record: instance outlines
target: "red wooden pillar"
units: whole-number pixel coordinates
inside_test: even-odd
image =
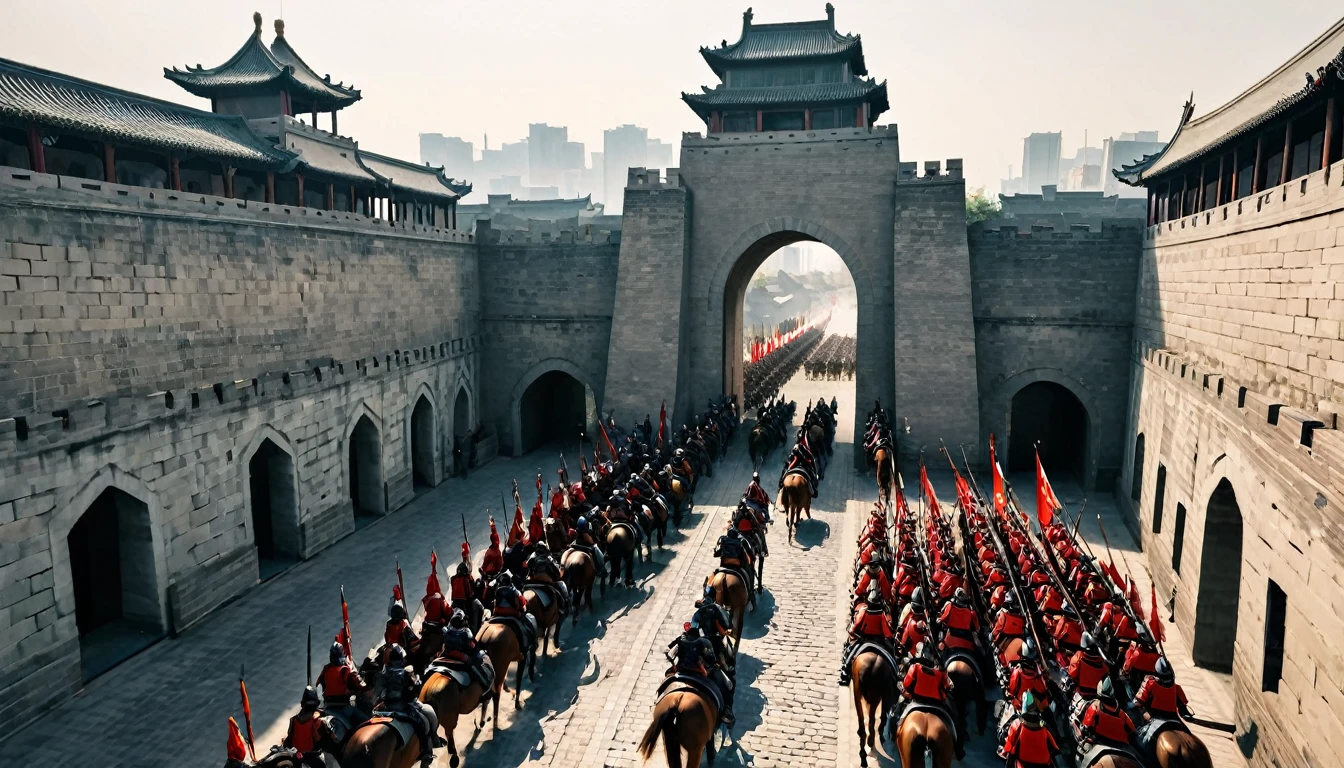
[[[1263,132],[1257,136],[1256,143],[1256,149],[1252,172],[1252,194],[1258,194],[1261,189],[1261,182],[1263,166],[1263,141],[1264,137]]]
[[[1228,198],[1229,202],[1236,200],[1239,193],[1239,147],[1234,148],[1232,158],[1231,181],[1231,186]]]
[[[171,156],[169,161],[170,167],[170,178],[171,188],[176,191],[182,191],[182,187],[180,169],[180,160],[175,156]]]
[[[1188,196],[1188,184],[1189,178],[1188,174],[1183,174],[1183,180],[1182,189],[1180,195],[1180,201],[1178,209],[1178,218],[1183,218],[1186,213],[1185,207]]]
[[[812,126],[811,125],[811,112],[810,108],[806,108],[804,112],[804,130],[810,131]]]
[[[305,205],[304,186],[304,178],[302,174],[295,174],[297,182],[297,189],[298,199],[297,204],[302,207]]]
[[[763,114],[761,110],[757,110],[756,115],[756,132],[763,132]]]
[[[1326,113],[1326,122],[1324,134],[1324,142],[1322,156],[1322,169],[1328,168],[1330,164],[1335,120],[1335,96],[1331,95],[1327,100]]]
[[[30,125],[28,131],[28,146],[30,170],[39,173],[46,173],[44,145],[42,141],[41,131],[37,125]]]
[[[1283,184],[1289,181],[1289,175],[1292,165],[1292,153],[1293,121],[1290,120],[1285,127],[1285,140],[1279,184]]]
[[[268,171],[267,173],[265,193],[265,202],[269,204],[275,204],[275,175],[273,171]]]
[[[111,183],[117,183],[115,163],[115,149],[113,145],[109,143],[103,143],[103,151],[104,181]]]
[[[1226,155],[1220,155],[1219,160],[1219,167],[1214,206],[1217,207],[1223,203],[1224,175],[1224,171],[1226,160]]]
[[[856,121],[856,126],[862,128],[867,127],[866,122],[867,123],[865,115],[866,108],[866,104],[857,106]]]
[[[1206,191],[1206,176],[1207,162],[1201,162],[1199,185],[1197,190],[1193,213],[1202,212],[1205,208],[1207,203],[1205,189]]]
[[[334,210],[334,183],[329,182],[327,186],[326,201],[326,210],[330,211]]]

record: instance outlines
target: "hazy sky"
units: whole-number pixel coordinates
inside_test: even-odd
[[[569,126],[571,138],[600,151],[602,129],[629,122],[646,126],[652,136],[672,141],[703,126],[678,95],[717,81],[696,50],[739,37],[742,10],[752,2],[757,23],[823,18],[825,0],[518,0],[359,2],[344,0],[137,0],[48,0],[5,3],[6,24],[0,26],[0,56],[184,103],[209,107],[162,77],[162,66],[222,63],[250,34],[254,9],[264,14],[267,42],[283,5],[287,38],[314,69],[362,88],[364,99],[341,114],[340,128],[370,149],[417,160],[420,131],[458,135],[478,143],[487,131],[493,146],[525,136],[529,121]],[[1188,93],[1194,91],[1197,115],[1209,111],[1254,83],[1334,23],[1344,10],[1335,0],[889,0],[836,0],[838,29],[862,34],[869,74],[887,80],[892,108],[878,122],[900,124],[902,159],[917,161],[962,156],[971,186],[986,185],[992,193],[1009,167],[1021,164],[1021,139],[1032,131],[1062,130],[1065,156],[1072,156],[1087,130],[1091,145],[1118,132],[1155,129],[1169,139]]]

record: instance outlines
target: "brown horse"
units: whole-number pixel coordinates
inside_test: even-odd
[[[748,588],[742,577],[737,574],[729,572],[718,572],[709,577],[706,582],[714,591],[714,600],[727,610],[732,627],[735,653],[740,644],[744,619],[749,598]]]
[[[713,701],[705,699],[698,691],[674,686],[661,697],[654,708],[652,722],[643,735],[637,749],[644,760],[649,760],[661,735],[664,743],[666,762],[669,768],[699,768],[703,754],[707,753],[711,766],[714,759],[713,734],[718,722],[718,710]],[[682,757],[683,749],[686,755],[684,764]]]
[[[858,728],[860,767],[866,768],[868,761],[867,750],[875,750],[875,742],[882,725],[890,715],[894,701],[897,672],[882,654],[872,651],[867,651],[857,655],[850,663],[850,679]],[[877,716],[880,708],[882,716],[879,720]]]
[[[945,665],[945,670],[953,685],[954,715],[957,719],[956,727],[966,738],[966,718],[972,705],[974,705],[978,732],[981,736],[985,733],[988,713],[985,698],[984,686],[975,669],[963,659],[954,658]]]
[[[950,768],[954,757],[954,737],[944,719],[932,712],[920,710],[907,713],[902,719],[897,729],[896,742],[902,768]],[[930,765],[925,760],[926,756],[930,758]]]
[[[400,745],[398,735],[390,724],[369,722],[357,728],[346,742],[339,759],[342,768],[411,768],[418,765],[420,752],[419,737],[413,733],[404,745]]]
[[[517,673],[514,690],[514,700],[515,710],[520,708],[523,672],[527,657],[514,631],[507,626],[500,624],[484,624],[476,636],[477,646],[486,651],[490,659],[496,674],[493,686],[493,714],[495,727],[498,727],[499,706],[507,675],[511,664],[517,663]],[[481,724],[485,722],[485,705],[483,701]]]
[[[806,477],[799,474],[790,474],[785,477],[780,493],[779,504],[785,512],[789,541],[793,541],[796,528],[803,514],[810,518],[811,491]]]
[[[1194,734],[1178,729],[1169,729],[1159,734],[1155,744],[1159,768],[1212,768],[1211,757],[1206,746]]]
[[[472,684],[463,690],[451,676],[434,673],[426,680],[420,691],[419,700],[433,708],[444,733],[450,758],[450,768],[457,768],[460,760],[455,743],[454,734],[460,715],[470,714],[479,704],[482,710],[482,726],[484,722],[484,704],[483,699],[485,691],[480,684],[473,679]]]
[[[529,587],[524,588],[522,595],[526,610],[536,618],[538,635],[542,643],[541,655],[546,656],[552,641],[558,650],[560,646],[559,634],[560,628],[558,595],[551,595],[551,601],[549,605],[544,607],[539,588]],[[531,663],[535,665],[535,658]],[[530,666],[529,673],[533,671]]]
[[[572,548],[564,553],[561,567],[563,580],[568,587],[572,601],[571,610],[573,624],[577,625],[580,608],[586,603],[589,610],[593,611],[592,590],[596,575],[596,567],[593,558],[588,552]]]
[[[612,525],[607,530],[604,537],[605,546],[604,551],[608,559],[607,563],[609,571],[608,583],[614,585],[620,576],[623,566],[625,577],[625,586],[630,587],[634,586],[633,569],[636,555],[642,559],[643,554],[633,533],[624,526]]]
[[[1094,762],[1079,768],[1143,768],[1140,764],[1129,758],[1122,756],[1113,754],[1109,754]]]
[[[894,468],[889,450],[883,445],[875,451],[874,458],[879,489],[882,498],[886,504],[890,505],[893,483],[893,472]]]

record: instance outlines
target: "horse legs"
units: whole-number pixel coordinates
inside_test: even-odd
[[[457,768],[461,760],[458,755],[453,734],[455,723],[451,724],[446,722],[441,724],[445,737],[447,751],[450,756],[450,764],[451,768]]]
[[[868,739],[865,732],[864,715],[864,699],[858,681],[853,681],[851,685],[857,722],[860,766],[866,768],[868,764],[867,760],[866,747]]]
[[[559,636],[561,627],[564,625],[557,614],[557,619],[555,624],[552,629],[553,643],[558,653],[561,652],[561,645]],[[572,606],[570,610],[574,610]]]
[[[515,710],[521,708],[520,700],[521,690],[523,686],[523,672],[524,660],[520,658],[517,665],[517,675],[515,683],[514,698]],[[496,727],[498,722],[498,698],[496,698],[494,710],[495,711]],[[533,665],[535,661],[533,657],[532,661]],[[508,672],[506,668],[505,674]]]
[[[758,556],[757,578],[756,587],[756,593],[761,594],[763,587],[763,567],[766,555],[762,554]]]

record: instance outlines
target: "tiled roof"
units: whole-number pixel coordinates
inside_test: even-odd
[[[128,92],[0,58],[0,119],[22,123],[37,123],[49,132],[69,132],[92,138],[151,148],[178,155],[202,155],[284,171],[296,164],[297,158],[254,133],[241,116],[220,115]]]
[[[244,89],[276,82],[289,90],[299,103],[296,107],[306,107],[305,101],[317,100],[324,110],[348,106],[361,98],[360,92],[352,87],[331,83],[316,74],[292,49],[283,36],[283,22],[277,22],[277,35],[270,49],[261,41],[261,21],[258,13],[254,18],[256,29],[239,50],[225,63],[213,68],[164,69],[165,76],[193,94],[208,98],[222,91]]]
[[[284,137],[286,148],[300,154],[301,163],[319,173],[353,182],[368,185],[383,180],[378,178],[359,162],[359,154],[354,142],[347,139],[334,138],[330,140],[297,130],[286,130]]]
[[[858,75],[866,75],[860,36],[835,32],[833,20],[753,25],[748,16],[740,39],[735,43],[715,48],[701,48],[701,53],[714,71],[721,75],[726,67],[736,64],[764,63],[783,60],[828,57],[850,58],[852,71]]]
[[[682,93],[682,99],[702,116],[710,109],[735,106],[752,107],[799,105],[819,106],[854,101],[869,101],[875,105],[870,119],[876,119],[877,115],[889,108],[885,81],[880,84],[868,79],[848,82],[776,87],[732,88],[721,86],[696,94]]]
[[[1128,184],[1136,185],[1185,163],[1224,149],[1234,142],[1323,90],[1323,80],[1341,77],[1344,72],[1344,20],[1341,20],[1301,51],[1259,82],[1229,102],[1207,114],[1192,119],[1193,102],[1187,102],[1180,124],[1172,139],[1163,150],[1114,172],[1116,178]],[[1323,68],[1326,72],[1323,78],[1318,74]]]
[[[465,193],[457,191],[462,188],[443,176],[441,168],[420,165],[361,150],[358,155],[362,165],[376,175],[387,180],[393,188],[416,194],[455,198]],[[471,191],[468,184],[467,191]]]

